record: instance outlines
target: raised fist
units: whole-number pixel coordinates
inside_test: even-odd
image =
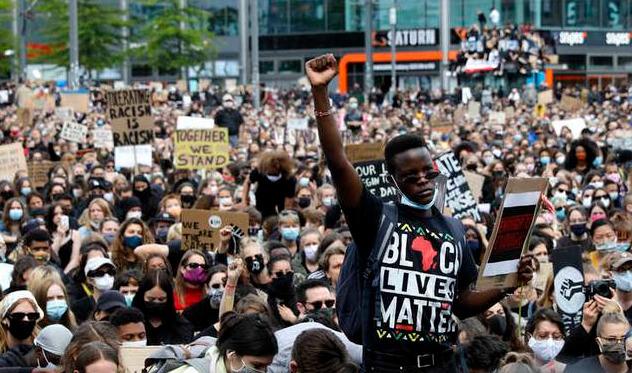
[[[310,60],[305,64],[306,73],[312,87],[321,86],[327,86],[330,81],[336,76],[338,69],[337,62],[333,54],[326,54]]]

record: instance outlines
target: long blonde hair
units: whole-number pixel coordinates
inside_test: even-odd
[[[95,198],[89,203],[88,208],[83,211],[78,220],[78,223],[82,226],[94,231],[95,229],[90,224],[90,210],[94,205],[98,205],[101,210],[103,211],[104,215],[104,219],[110,218],[113,216],[109,206],[108,202],[101,198]]]
[[[8,342],[6,326],[3,322],[0,328],[0,353],[5,353],[8,348]],[[10,315],[13,310],[19,305],[24,302],[29,302],[37,313],[37,304],[33,304],[32,300],[27,298],[22,298],[14,303],[7,311],[6,315]],[[30,337],[33,341],[39,333],[40,328],[36,325]]]
[[[77,326],[76,318],[70,308],[70,299],[68,295],[67,290],[59,274],[54,267],[46,265],[35,268],[31,273],[28,284],[28,290],[31,291],[40,307],[44,312],[44,317],[39,321],[38,325],[42,328],[55,323],[49,319],[46,310],[48,299],[48,291],[52,285],[57,285],[62,289],[68,308],[63,317],[59,320],[59,324],[63,325],[70,330],[73,331]]]

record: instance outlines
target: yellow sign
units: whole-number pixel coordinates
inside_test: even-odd
[[[189,129],[176,131],[175,152],[175,157],[174,162],[176,169],[186,169],[190,170],[209,169],[214,169],[226,166],[229,162],[229,152],[230,148],[229,144],[227,128],[213,128],[211,129]]]

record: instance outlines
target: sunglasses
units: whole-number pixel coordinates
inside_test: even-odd
[[[186,266],[187,268],[192,269],[196,269],[200,267],[205,270],[208,270],[209,266],[205,264],[193,263],[188,263]]]
[[[116,274],[116,270],[112,268],[113,269],[103,270],[99,270],[91,271],[88,273],[88,277],[98,277],[96,278],[102,277],[106,275],[115,276]]]
[[[307,303],[314,307],[314,310],[319,310],[323,307],[323,303],[324,304],[326,308],[333,308],[335,305],[335,300],[331,299],[333,300],[318,301],[312,302]]]
[[[291,271],[286,272],[280,271],[273,273],[278,277],[291,276],[295,272]]]
[[[23,312],[15,312],[10,314],[9,313],[8,318],[12,321],[18,321],[22,320],[25,318],[27,318],[29,322],[30,321],[37,321],[40,315],[36,312],[25,313]]]

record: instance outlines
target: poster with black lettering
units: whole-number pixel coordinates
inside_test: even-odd
[[[389,180],[389,173],[387,172],[384,160],[374,160],[372,161],[356,162],[353,165],[368,191],[385,202],[396,201],[398,195],[397,190],[393,184]]]
[[[558,247],[551,253],[551,259],[553,263],[554,275],[554,297],[557,307],[557,311],[560,315],[567,331],[571,330],[580,325],[582,320],[583,306],[586,300],[584,290],[584,282],[582,260],[581,253],[583,249],[579,246]]]
[[[481,265],[476,286],[478,290],[513,287],[519,286],[516,274],[520,258],[527,248],[529,240],[539,208],[542,196],[548,185],[548,178],[510,178],[507,184],[503,203],[497,217],[490,242]]]
[[[465,217],[473,217],[477,222],[481,220],[477,205],[477,201],[474,197],[460,165],[453,152],[449,151],[435,158],[435,162],[440,172],[447,177],[445,197],[445,205],[451,212],[452,216],[458,219]]]
[[[182,245],[185,250],[194,249],[216,252],[221,242],[220,235],[220,230],[227,225],[233,226],[233,237],[243,237],[248,231],[249,218],[247,213],[239,212],[216,211],[188,209],[182,211],[181,219],[182,221]]]
[[[380,271],[379,316],[376,321],[376,338],[386,344],[386,351],[391,343],[408,346],[412,352],[429,345],[453,343],[456,331],[456,324],[452,317],[452,307],[455,296],[458,292],[457,278],[467,286],[466,277],[472,282],[475,277],[475,268],[470,260],[470,266],[464,267],[465,272],[459,273],[463,262],[464,237],[460,232],[458,237],[448,226],[444,217],[410,218],[405,213],[400,215],[396,228],[381,260]],[[472,273],[465,273],[469,267]]]
[[[127,90],[111,90],[105,92],[105,100],[107,108],[107,114],[111,122],[115,147],[121,146],[149,144],[153,139],[153,120],[151,110],[151,92],[143,89],[129,89]]]

